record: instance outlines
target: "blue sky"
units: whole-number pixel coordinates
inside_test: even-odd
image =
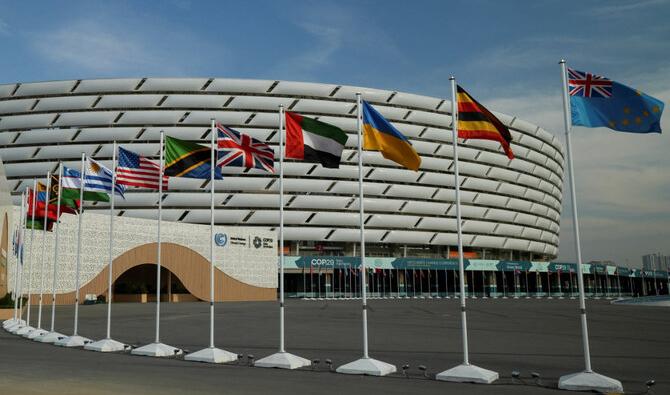
[[[479,101],[491,108],[527,119],[562,137],[559,61],[562,56],[578,69],[601,74],[642,90],[666,102],[670,99],[670,23],[670,2],[655,0],[625,1],[381,1],[115,1],[0,1],[0,82],[139,76],[195,76],[280,79],[358,85],[444,97],[448,95],[448,78],[452,73]],[[643,136],[576,127],[573,140],[584,259],[609,259],[638,266],[642,254],[652,252],[670,253],[670,146],[667,134]],[[561,232],[560,259],[573,260],[574,253],[567,188]],[[670,131],[667,114],[661,124]]]

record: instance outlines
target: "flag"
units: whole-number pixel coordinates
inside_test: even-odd
[[[35,193],[32,188],[28,188],[28,209],[26,213],[27,217],[26,228],[31,230],[32,228],[42,230],[44,227],[44,214],[46,202],[46,186],[38,181],[37,187],[38,191],[35,197],[35,203],[33,206],[33,196]],[[57,218],[57,205],[49,205],[47,208],[47,230],[49,230]],[[35,219],[33,220],[33,215]]]
[[[86,158],[85,164],[84,183],[84,193],[85,200],[92,200],[90,199],[86,199],[87,193],[100,197],[102,201],[109,201],[109,197],[108,194],[112,192],[112,186],[113,176],[112,171],[92,158]],[[125,186],[116,184],[114,188],[116,194],[124,197]]]
[[[605,127],[617,131],[637,133],[662,133],[660,124],[664,103],[635,89],[629,87],[601,76],[568,68],[568,89],[570,97],[572,124],[587,127]]]
[[[319,163],[324,167],[329,168],[339,168],[340,163],[343,150],[348,138],[345,132],[341,129],[335,126],[291,112],[285,112],[286,130],[286,158],[298,159],[306,162]]]
[[[217,143],[218,153],[217,166],[222,167],[226,166],[252,168],[260,169],[270,173],[274,173],[274,151],[269,145],[247,135],[217,123]]]
[[[385,158],[393,161],[406,168],[417,171],[421,163],[421,159],[412,146],[408,139],[392,125],[375,109],[366,101],[362,101],[363,129],[364,134],[363,139],[363,149],[376,151],[380,151]]]
[[[61,214],[65,213],[72,214],[77,214],[79,206],[79,194],[77,193],[75,197],[62,195],[60,197],[60,208]],[[57,210],[59,203],[58,199],[59,195],[59,175],[51,175],[50,193],[50,198],[48,204],[54,206],[54,213],[57,213],[56,209]]]
[[[464,139],[482,139],[498,141],[509,159],[513,159],[514,155],[511,149],[510,145],[512,138],[508,128],[496,117],[488,110],[473,98],[460,86],[457,87],[458,117],[458,137]]]
[[[165,163],[164,174],[173,177],[183,177],[205,179],[210,179],[211,148],[194,143],[173,138],[169,136],[165,136]],[[222,179],[221,171],[217,166],[215,169],[215,179]]]
[[[158,179],[159,181],[160,168],[159,164],[149,160],[142,156],[121,147],[119,147],[119,161],[116,170],[116,183],[119,185],[124,185],[128,186],[141,187],[158,190],[159,188]],[[168,176],[163,175],[163,190],[168,190]]]
[[[111,190],[112,181],[111,180],[111,171],[109,174],[109,184],[105,185],[106,175],[95,161],[94,169],[89,169],[89,162],[87,158],[84,170],[84,200],[95,202],[109,202],[109,195],[104,191],[106,186]],[[77,199],[80,197],[81,183],[81,172],[63,165],[63,190],[60,195],[66,198]],[[106,167],[105,170],[110,171]],[[99,172],[94,172],[95,169]]]
[[[26,229],[44,230],[44,220],[42,219],[35,218],[34,222],[31,218],[27,218],[26,223]],[[48,220],[47,222],[47,226],[46,231],[51,231],[52,230],[54,221]]]

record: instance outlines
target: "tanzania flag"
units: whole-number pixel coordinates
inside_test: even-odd
[[[393,161],[411,170],[418,170],[421,163],[421,158],[414,149],[408,139],[392,125],[375,109],[366,101],[362,101],[363,125],[363,149],[367,150],[380,151],[385,158]]]
[[[340,163],[343,150],[348,138],[345,132],[339,128],[332,125],[291,112],[285,112],[286,128],[286,158],[290,158],[302,160],[307,162],[320,163],[323,167],[330,168],[339,168]]]
[[[165,160],[164,175],[175,177],[183,177],[205,179],[209,179],[211,170],[211,148],[194,143],[166,136],[165,139]],[[215,179],[222,179],[221,170],[215,166]]]
[[[509,129],[488,110],[468,94],[462,87],[457,86],[458,118],[458,137],[464,139],[484,139],[498,141],[502,146],[509,159],[513,159],[514,155],[510,146],[512,139]]]

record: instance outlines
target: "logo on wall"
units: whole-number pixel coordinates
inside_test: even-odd
[[[215,244],[218,246],[222,247],[226,245],[228,241],[228,236],[224,233],[216,233],[214,237]]]
[[[259,248],[262,246],[262,239],[260,237],[256,236],[255,238],[254,236],[253,243],[254,247],[258,249]]]

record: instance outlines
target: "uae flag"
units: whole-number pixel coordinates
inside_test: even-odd
[[[323,167],[330,168],[339,168],[343,149],[347,139],[346,133],[341,129],[332,125],[308,118],[292,112],[286,112],[286,158],[298,159],[307,162],[320,163]]]

